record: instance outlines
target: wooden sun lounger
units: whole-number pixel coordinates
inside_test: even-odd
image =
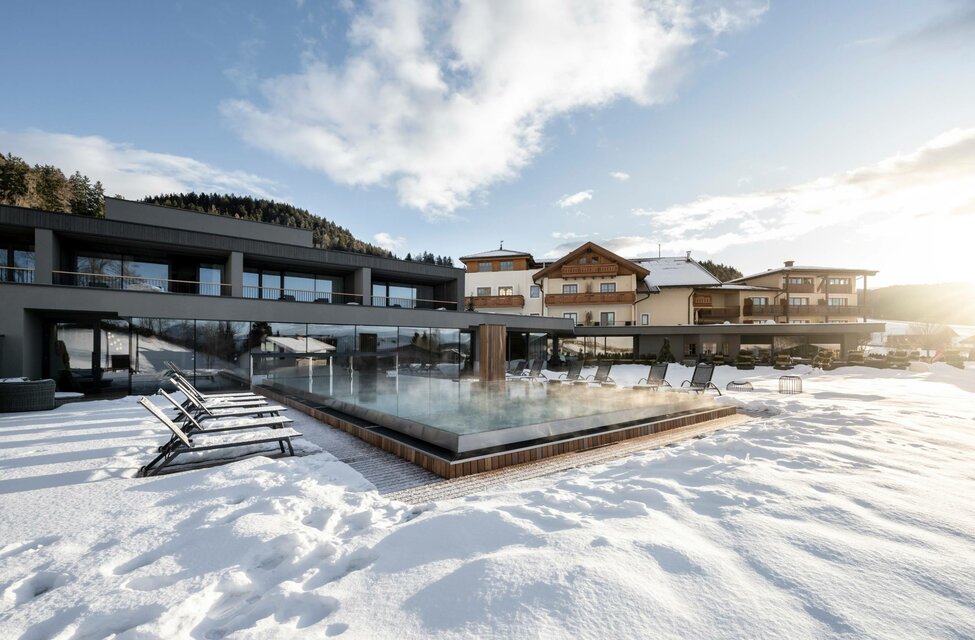
[[[138,402],[144,407],[172,432],[177,443],[164,446],[160,454],[147,464],[139,469],[138,476],[145,477],[156,475],[173,462],[178,456],[188,453],[262,444],[277,443],[282,454],[295,455],[291,439],[303,435],[291,428],[268,429],[263,427],[227,430],[194,433],[191,438],[186,433],[147,398],[143,396]],[[232,458],[220,462],[231,462]]]

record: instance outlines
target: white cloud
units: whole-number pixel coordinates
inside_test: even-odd
[[[556,202],[557,206],[564,208],[570,208],[592,199],[593,195],[593,190],[586,190],[573,194],[564,196]]]
[[[615,171],[608,173],[611,177],[619,181],[626,181],[630,179],[630,174],[625,172]]]
[[[406,242],[406,238],[402,237],[394,237],[390,234],[386,232],[378,232],[373,237],[374,244],[394,253],[403,247]]]
[[[722,196],[703,196],[693,201],[658,210],[634,209],[633,215],[649,217],[665,243],[710,252],[737,245],[796,238],[823,228],[851,229],[860,234],[866,226],[897,228],[902,238],[911,238],[911,228],[922,234],[943,225],[945,229],[975,215],[975,129],[956,129],[940,135],[911,153],[899,154],[870,165],[800,184],[764,191]]]
[[[138,149],[130,144],[114,142],[99,136],[82,136],[33,130],[16,133],[0,130],[0,148],[19,157],[32,164],[52,164],[68,174],[77,171],[103,183],[107,195],[119,194],[130,199],[165,193],[199,191],[250,194],[263,197],[274,197],[272,192],[278,187],[276,183],[242,171],[226,171],[192,158]]]
[[[554,232],[550,235],[555,239],[560,239],[569,240],[580,239],[588,237],[588,234],[578,234],[574,232]]]
[[[325,174],[342,185],[394,185],[401,203],[435,217],[468,205],[472,197],[498,182],[514,178],[544,147],[544,127],[553,118],[582,108],[597,109],[622,99],[648,106],[669,99],[696,53],[718,34],[754,22],[767,7],[744,0],[729,0],[730,8],[718,0],[679,0],[650,4],[638,0],[558,2],[506,0],[425,5],[416,0],[375,0],[366,11],[352,16],[348,33],[349,54],[340,62],[306,58],[300,72],[268,78],[260,84],[260,100],[225,100],[220,110],[248,143]]]

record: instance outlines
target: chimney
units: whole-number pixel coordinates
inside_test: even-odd
[[[784,261],[784,265],[786,268],[790,268],[794,266],[794,260]]]
[[[691,258],[691,251],[689,250],[687,251],[686,252],[686,256],[687,260],[690,260]]]

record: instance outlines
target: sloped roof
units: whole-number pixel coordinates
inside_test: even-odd
[[[810,272],[825,273],[831,275],[875,275],[879,272],[877,270],[867,269],[832,267],[794,265],[789,267],[781,267],[731,280],[728,282],[735,283],[754,278],[778,273],[799,272]]]
[[[651,291],[664,287],[692,287],[721,286],[721,282],[697,262],[687,257],[661,257],[659,258],[642,258],[636,263],[648,270],[649,274],[644,280]]]
[[[576,260],[585,253],[590,252],[597,254],[619,265],[621,273],[635,273],[638,279],[646,277],[647,273],[646,268],[637,263],[624,258],[603,247],[592,242],[586,242],[563,257],[549,264],[532,276],[534,280],[538,281],[555,273],[563,264],[567,264]]]
[[[530,258],[532,257],[530,253],[526,252],[502,249],[498,249],[460,257],[459,260],[470,260],[507,257],[521,257],[526,256]]]

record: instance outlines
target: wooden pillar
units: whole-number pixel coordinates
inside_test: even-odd
[[[478,326],[478,350],[480,362],[479,367],[479,377],[482,382],[491,382],[505,379],[506,367],[506,333],[507,329],[505,325],[493,325],[483,324]]]
[[[862,318],[865,323],[867,320],[867,316],[868,312],[867,307],[867,282],[868,276],[864,273],[863,280],[863,290],[862,299],[858,295],[857,303],[861,306],[862,314]],[[854,280],[854,290],[855,288],[855,278]]]

